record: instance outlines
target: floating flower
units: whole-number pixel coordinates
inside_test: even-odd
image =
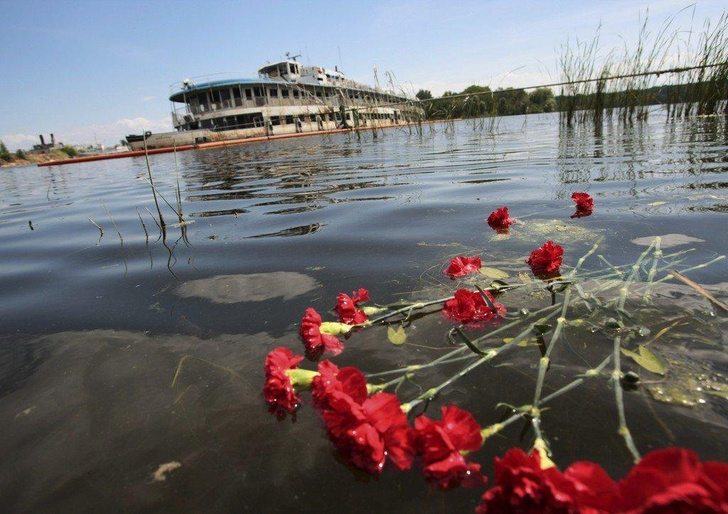
[[[360,404],[364,402],[367,397],[367,384],[364,375],[355,367],[345,367],[340,369],[336,365],[329,361],[324,361],[318,364],[319,375],[313,378],[311,385],[311,391],[314,403],[319,409],[324,409],[328,408],[328,399],[333,391],[339,391],[344,393],[351,397],[356,403]]]
[[[290,377],[287,371],[297,368],[298,364],[303,360],[303,356],[295,356],[291,350],[283,347],[278,347],[270,352],[266,357],[264,369],[266,380],[263,390],[264,397],[270,408],[271,412],[285,412],[292,413],[300,403],[300,399],[297,395]]]
[[[308,357],[316,358],[321,355],[324,351],[328,351],[335,355],[342,353],[344,347],[342,342],[336,337],[325,330],[325,326],[332,325],[322,323],[322,319],[315,309],[309,308],[306,310],[300,326],[300,334],[305,346]]]
[[[479,257],[457,256],[450,261],[450,266],[443,272],[453,278],[464,276],[477,272],[482,267],[481,258]]]
[[[509,212],[508,207],[500,207],[491,213],[487,219],[488,225],[498,233],[507,233],[510,225],[514,224],[515,220],[509,217]]]
[[[702,462],[694,452],[680,448],[671,448],[654,451],[644,457],[619,484],[619,504],[616,510],[620,512],[638,513],[677,512],[728,512],[728,464],[717,462]]]
[[[357,310],[356,306],[361,302],[370,300],[368,290],[361,288],[357,291],[353,292],[351,296],[341,292],[337,297],[337,304],[335,308],[339,316],[340,322],[352,325],[365,323],[368,318],[366,313],[362,310]]]
[[[531,252],[530,256],[525,262],[531,266],[533,274],[538,277],[546,277],[557,272],[562,264],[563,249],[560,245],[556,244],[549,240],[541,247]]]
[[[480,505],[476,509],[477,514],[508,513],[576,513],[580,512],[595,513],[612,511],[611,505],[617,491],[617,486],[600,466],[587,462],[574,464],[563,473],[553,466],[543,468],[539,452],[528,455],[519,448],[508,450],[504,458],[495,458],[495,485],[485,492]]]
[[[476,451],[480,448],[482,443],[481,428],[470,413],[453,405],[442,407],[442,420],[434,421],[423,415],[418,417],[415,421],[415,433],[418,451],[423,461],[423,469],[426,479],[441,489],[449,489],[459,485],[470,486],[479,486],[487,480],[480,473],[480,464],[467,462],[462,452]]]
[[[571,198],[576,204],[576,212],[570,218],[576,218],[585,217],[591,215],[593,211],[594,205],[594,201],[592,197],[587,193],[583,192],[573,192]]]
[[[495,298],[487,291],[483,291],[488,300],[488,304],[479,291],[470,291],[466,289],[458,289],[455,293],[454,298],[445,302],[442,312],[450,318],[463,323],[476,323],[489,320],[497,317],[506,315],[506,308],[501,304],[495,303]]]
[[[388,393],[377,393],[360,403],[344,392],[332,389],[327,396],[327,408],[323,413],[329,436],[334,444],[348,463],[373,475],[377,475],[381,473],[387,460],[391,461],[398,469],[410,469],[414,455],[414,434],[396,396]]]

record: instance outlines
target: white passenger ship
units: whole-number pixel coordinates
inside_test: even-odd
[[[127,136],[127,141],[132,150],[143,149],[145,136],[147,148],[157,148],[219,141],[301,133],[322,132],[338,129],[352,129],[401,125],[421,119],[425,114],[416,100],[394,92],[362,85],[347,79],[338,68],[332,70],[317,66],[304,66],[293,58],[267,65],[259,69],[257,79],[241,79],[237,78],[197,81],[187,79],[171,87],[173,91],[169,99],[172,105],[172,119],[175,132]]]

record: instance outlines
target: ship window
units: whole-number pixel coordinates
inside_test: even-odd
[[[278,89],[276,88],[270,88],[269,93],[271,97],[278,97]]]
[[[293,124],[293,116],[291,115],[287,116],[286,115],[285,120],[286,124]]]
[[[270,119],[272,125],[277,126],[275,125],[280,125],[280,117],[278,116],[272,116]]]
[[[254,88],[253,89],[255,98],[256,97],[260,97],[264,96],[263,91],[262,93],[262,88],[256,87]]]
[[[245,95],[248,100],[252,99],[252,90],[248,88],[246,88],[245,91]]]
[[[282,98],[288,98],[289,96],[289,90],[287,89],[283,89],[282,88],[281,93]]]
[[[299,91],[297,90],[293,90],[293,97],[295,98],[299,98]]]
[[[316,97],[321,98],[322,95],[320,91],[317,91],[316,93]]]

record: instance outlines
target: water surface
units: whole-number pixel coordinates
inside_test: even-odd
[[[551,236],[564,245],[566,265],[572,265],[598,241],[600,253],[616,266],[632,263],[645,248],[630,241],[669,233],[693,238],[670,250],[695,249],[684,256],[683,266],[698,265],[728,252],[725,217],[728,207],[728,123],[718,117],[666,123],[657,111],[646,124],[563,129],[554,115],[504,118],[493,134],[459,121],[452,132],[439,124],[411,129],[299,139],[220,149],[149,156],[158,190],[173,206],[178,179],[187,226],[185,238],[171,209],[160,199],[168,231],[161,240],[144,159],[125,159],[47,168],[12,168],[0,170],[0,408],[0,504],[5,512],[129,510],[198,511],[301,511],[406,512],[472,510],[482,490],[458,490],[445,494],[430,490],[418,472],[398,473],[388,470],[377,480],[349,470],[336,456],[313,409],[305,405],[294,423],[270,417],[260,394],[264,355],[279,344],[301,351],[296,332],[303,311],[311,305],[323,314],[333,306],[336,294],[366,286],[377,303],[436,298],[456,287],[440,272],[454,254],[481,254],[486,265],[508,270],[515,278],[529,252]],[[544,415],[544,426],[559,466],[583,459],[596,460],[617,478],[630,467],[630,458],[616,432],[616,411],[609,383],[602,379],[558,400]],[[641,451],[677,444],[695,449],[704,458],[728,460],[728,401],[715,395],[690,408],[653,401],[646,386],[626,395],[627,417]],[[718,379],[727,375],[725,316],[687,288],[672,285],[640,320],[656,332],[672,319],[682,320],[670,337],[652,347],[667,359],[688,359]],[[496,403],[528,404],[534,389],[538,349],[526,348],[504,360],[510,366],[484,366],[433,401],[427,414],[436,417],[439,406],[452,401],[472,411],[484,427],[502,418]],[[451,325],[435,313],[408,326],[408,344],[394,348],[381,330],[356,335],[336,362],[374,372],[429,360],[450,349],[443,335]],[[570,351],[558,348],[547,386],[553,390],[609,353],[608,344],[584,329],[569,333]],[[489,442],[476,456],[490,476],[492,458],[515,444],[527,448],[533,437],[518,426]],[[726,260],[688,274],[725,301]],[[508,239],[498,238],[483,220],[502,204],[520,221]],[[597,203],[593,216],[572,220],[572,191],[588,191]],[[547,305],[549,298],[513,295],[501,297],[510,311]],[[430,387],[458,368],[434,370],[421,381]],[[157,481],[153,472],[170,461],[182,464]],[[412,385],[400,391],[404,400],[418,392]],[[641,371],[627,359],[624,367]]]

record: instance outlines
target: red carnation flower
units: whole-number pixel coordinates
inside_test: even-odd
[[[292,413],[300,403],[300,399],[296,394],[290,378],[286,372],[288,370],[297,368],[298,364],[303,360],[303,356],[294,356],[291,350],[281,347],[273,350],[267,355],[264,366],[266,381],[263,390],[264,397],[269,406],[271,411],[276,413],[285,412]]]
[[[361,287],[359,290],[352,293],[351,297],[344,293],[340,293],[337,297],[337,304],[335,308],[339,316],[340,322],[348,324],[360,324],[365,322],[368,318],[366,314],[361,310],[357,310],[356,307],[359,303],[370,299],[368,291]]]
[[[457,256],[451,260],[449,267],[443,272],[453,278],[464,276],[477,272],[482,267],[481,258],[479,257]]]
[[[531,266],[533,274],[540,278],[550,278],[553,274],[557,273],[562,263],[563,249],[560,245],[556,244],[549,240],[541,247],[531,252],[530,256],[525,262]]]
[[[595,513],[612,511],[611,502],[617,490],[617,486],[599,466],[587,462],[574,464],[563,473],[553,466],[542,470],[539,452],[534,452],[529,456],[520,449],[516,448],[508,451],[504,457],[495,459],[495,486],[486,491],[482,498],[481,504],[476,508],[476,513],[483,514],[514,512],[523,513],[573,513],[582,512]]]
[[[493,296],[487,291],[484,292],[490,303],[487,303],[479,291],[472,292],[465,289],[460,289],[455,292],[454,298],[445,302],[442,311],[445,315],[452,319],[468,324],[476,323],[489,320],[500,316],[502,317],[506,315],[506,308],[501,304],[496,304]]]
[[[373,475],[380,474],[388,458],[398,469],[410,469],[414,454],[414,434],[396,396],[388,393],[378,393],[366,399],[360,404],[345,392],[334,390],[327,395],[328,408],[323,412],[329,436],[348,463]]]
[[[573,192],[571,198],[576,204],[576,212],[570,218],[578,218],[588,216],[592,214],[594,206],[594,201],[592,197],[587,193],[581,192]]]
[[[467,462],[461,452],[478,450],[482,444],[481,428],[470,413],[455,406],[442,407],[442,420],[434,421],[423,415],[418,417],[415,421],[415,433],[418,452],[422,456],[424,473],[427,480],[441,489],[449,489],[459,485],[470,486],[477,486],[485,482],[486,478],[480,474],[480,464]]]
[[[501,207],[492,212],[487,219],[488,225],[498,233],[507,233],[510,225],[514,224],[515,220],[509,217],[509,212],[508,207]]]
[[[319,375],[313,378],[311,385],[311,390],[314,403],[320,409],[328,409],[328,398],[333,391],[340,391],[351,397],[356,403],[361,404],[367,399],[367,386],[365,377],[356,367],[346,367],[339,369],[336,365],[329,361],[324,361],[318,364]]]
[[[728,464],[717,462],[707,462],[701,463],[697,455],[690,450],[678,448],[670,448],[651,452],[638,463],[619,484],[619,502],[617,510],[621,512],[638,513],[677,512],[728,512]]]
[[[329,351],[336,356],[343,351],[343,343],[333,335],[322,333],[320,329],[322,323],[322,319],[315,309],[309,308],[306,310],[300,326],[300,335],[305,345],[307,354],[314,359],[319,356],[325,351]]]

